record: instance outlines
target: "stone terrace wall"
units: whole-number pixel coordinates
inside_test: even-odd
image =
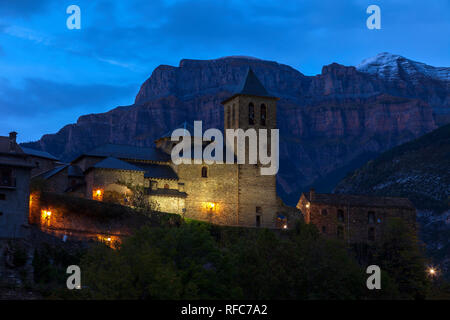
[[[34,193],[32,196],[29,219],[30,224],[38,225],[42,231],[62,237],[66,235],[81,239],[120,237],[129,235],[135,230],[146,224],[160,225],[162,222],[162,217],[167,217],[170,223],[177,223],[178,216],[165,214],[152,217],[148,217],[130,208],[115,204],[49,193]],[[51,211],[51,215],[46,215],[43,211]]]

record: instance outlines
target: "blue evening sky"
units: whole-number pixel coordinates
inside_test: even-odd
[[[107,111],[119,105],[132,104],[142,82],[150,76],[153,69],[161,64],[177,65],[182,58],[209,59],[232,55],[247,55],[287,64],[307,75],[320,74],[322,66],[334,62],[346,65],[356,65],[364,59],[386,51],[435,66],[450,66],[450,60],[450,0],[399,0],[383,1],[343,0],[288,1],[280,0],[131,0],[124,1],[80,0],[1,0],[0,8],[0,135],[6,135],[13,130],[19,132],[18,140],[22,142],[39,139],[43,134],[57,132],[64,124],[74,123],[80,115]],[[66,7],[76,3],[81,9],[81,30],[68,30],[66,26]],[[366,9],[371,3],[381,7],[381,30],[369,30],[366,26]]]

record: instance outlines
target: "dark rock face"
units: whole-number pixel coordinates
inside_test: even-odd
[[[334,63],[323,67],[322,74],[312,77],[305,76],[291,67],[273,62],[249,58],[230,57],[214,60],[182,60],[179,67],[160,66],[154,70],[150,78],[143,83],[133,105],[124,107],[118,107],[106,113],[86,115],[79,118],[76,124],[67,125],[55,134],[45,135],[37,142],[23,144],[29,147],[45,150],[67,161],[82,152],[104,143],[117,143],[149,146],[161,134],[170,130],[183,121],[203,120],[203,129],[211,127],[223,128],[223,110],[220,102],[229,96],[245,75],[246,69],[250,66],[269,92],[281,98],[278,104],[277,119],[280,130],[280,153],[279,192],[286,201],[292,203],[296,202],[302,189],[320,179],[325,179],[326,189],[333,189],[333,181],[328,182],[327,177],[337,175],[336,182],[348,171],[340,172],[363,164],[360,159],[365,159],[399,144],[424,134],[436,128],[433,110],[434,106],[450,111],[449,92],[444,80],[430,78],[428,82],[410,82],[389,80],[372,72],[360,72],[354,67],[347,67]]]

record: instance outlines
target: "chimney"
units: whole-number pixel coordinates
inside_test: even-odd
[[[310,201],[313,201],[315,194],[315,189],[311,188],[310,191]]]
[[[16,144],[17,132],[13,131],[9,133],[10,147],[10,152],[14,152],[16,149]]]

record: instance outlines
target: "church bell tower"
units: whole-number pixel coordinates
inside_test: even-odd
[[[253,71],[249,67],[241,84],[233,95],[222,102],[224,109],[224,129],[226,135],[226,129],[242,129],[245,131],[249,129],[255,129],[257,133],[257,138],[259,142],[259,129],[267,129],[267,149],[270,153],[271,147],[271,130],[277,128],[276,115],[276,105],[278,98],[270,95]],[[276,189],[276,175],[260,175],[260,163],[254,164],[249,164],[248,157],[248,140],[246,143],[246,164],[238,164],[238,188],[239,196],[238,213],[240,225],[271,228],[275,227],[278,208]],[[235,146],[234,151],[236,155],[237,144],[235,140]]]

